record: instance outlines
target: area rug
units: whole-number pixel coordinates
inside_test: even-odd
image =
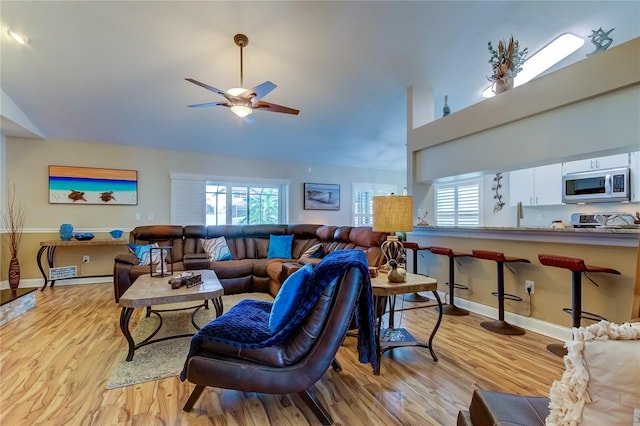
[[[118,357],[110,378],[105,388],[110,389],[127,386],[179,375],[183,367],[189,348],[191,337],[183,337],[154,343],[142,347],[136,350],[131,361],[126,361],[128,347],[122,350]],[[163,321],[162,328],[154,337],[154,339],[172,335],[196,333],[191,321],[192,310],[162,312]],[[139,342],[152,333],[157,327],[159,320],[155,314],[148,317],[142,315],[136,326],[131,333],[135,342]],[[272,297],[265,293],[246,293],[242,294],[223,296],[224,312],[245,298],[269,301],[273,301]],[[202,326],[215,318],[215,309],[211,305],[209,310],[199,309],[195,316],[195,323]],[[163,309],[181,307],[178,305],[163,305],[156,308]]]

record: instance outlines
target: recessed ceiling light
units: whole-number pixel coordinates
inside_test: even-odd
[[[521,85],[533,79],[580,48],[584,43],[584,39],[569,33],[565,33],[554,40],[546,46],[537,52],[524,62],[522,66],[522,71],[519,72],[514,79],[514,87]],[[489,98],[495,95],[492,85],[482,92],[483,97]]]
[[[9,29],[7,32],[10,37],[20,44],[24,45],[27,44],[28,40],[26,36],[21,35]]]

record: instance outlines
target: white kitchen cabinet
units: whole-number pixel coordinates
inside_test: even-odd
[[[549,165],[514,171],[510,172],[509,189],[509,200],[510,206],[516,206],[520,201],[525,206],[562,205],[562,164],[558,163]]]
[[[629,164],[629,153],[598,157],[581,160],[566,162],[564,164],[564,174],[587,171],[623,167],[627,167]]]

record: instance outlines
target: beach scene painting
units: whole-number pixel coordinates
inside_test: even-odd
[[[328,184],[304,183],[304,210],[340,210],[340,185],[336,184]]]
[[[77,204],[126,205],[137,205],[138,186],[136,170],[127,170],[85,167],[61,166],[49,165],[49,203],[54,204]]]

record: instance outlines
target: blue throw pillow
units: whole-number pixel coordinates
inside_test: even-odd
[[[292,246],[294,235],[270,235],[270,240],[267,258],[281,258],[290,259],[292,251]]]
[[[307,281],[311,275],[313,268],[311,264],[306,265],[288,277],[283,284],[276,297],[273,303],[269,319],[269,328],[272,333],[276,332],[286,325],[289,320],[293,317],[299,301],[304,293]]]
[[[142,245],[128,244],[130,251],[137,256],[139,265],[148,265],[151,263],[156,263],[160,262],[161,255],[161,251],[154,251],[153,255],[154,255],[153,259],[150,259],[150,249],[153,247],[158,247],[157,242],[152,244]]]

